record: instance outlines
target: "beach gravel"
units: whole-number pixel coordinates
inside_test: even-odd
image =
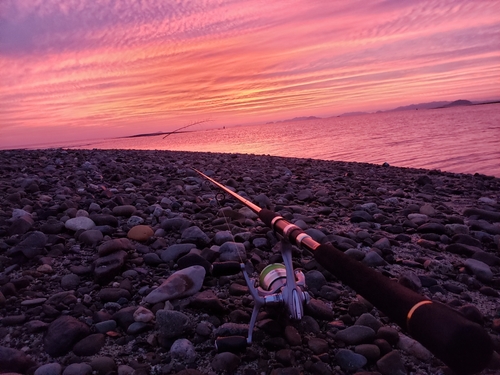
[[[0,373],[47,374],[284,374],[426,374],[449,373],[444,364],[394,322],[321,266],[309,252],[293,247],[293,264],[303,271],[311,298],[302,321],[293,321],[277,305],[260,309],[251,345],[218,354],[214,340],[220,336],[246,336],[253,304],[242,274],[214,276],[211,271],[214,261],[243,261],[254,278],[268,264],[281,262],[278,239],[254,213],[201,178],[192,168],[201,170],[262,208],[269,208],[306,231],[319,243],[329,242],[348,255],[430,299],[449,305],[480,325],[490,334],[496,353],[484,375],[499,373],[500,361],[500,178],[477,174],[472,175],[378,165],[252,155],[160,151],[47,149],[0,151]]]

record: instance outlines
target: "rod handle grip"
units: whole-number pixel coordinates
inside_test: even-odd
[[[212,264],[211,271],[212,275],[217,277],[222,276],[226,276],[238,274],[241,270],[241,265],[239,262],[235,261],[227,261],[225,262],[215,262]]]
[[[459,375],[473,374],[482,370],[488,365],[493,353],[493,345],[490,336],[480,325],[469,320],[465,316],[443,304],[429,301],[421,295],[386,277],[379,272],[348,256],[330,244],[322,244],[315,249],[314,255],[319,264],[329,271],[345,284],[349,286],[369,301],[434,354]]]
[[[247,339],[242,336],[229,336],[227,337],[217,338],[215,341],[215,347],[219,353],[224,352],[228,352],[237,353],[241,352],[245,350],[247,346]]]
[[[492,340],[486,331],[478,324],[469,320],[459,312],[443,304],[437,302],[423,301],[411,314],[407,321],[407,330],[413,338],[417,340],[459,375],[474,374],[484,369],[490,362],[493,352]]]

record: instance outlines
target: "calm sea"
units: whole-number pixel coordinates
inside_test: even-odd
[[[71,148],[126,149],[145,149],[199,151],[234,153],[267,154],[279,156],[362,162],[381,164],[386,162],[393,166],[422,168],[464,173],[480,173],[500,177],[500,104],[466,106],[443,109],[394,112],[281,123],[253,126],[226,127],[225,129],[172,134],[165,139],[161,136],[112,139],[76,145]]]

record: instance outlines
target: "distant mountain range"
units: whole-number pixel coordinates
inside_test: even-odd
[[[415,110],[422,110],[439,109],[460,106],[482,105],[489,104],[493,104],[500,103],[500,101],[486,102],[472,102],[468,100],[461,99],[454,101],[438,101],[407,105],[409,106],[401,106],[393,109],[382,111],[378,111],[374,113],[382,113],[402,111]],[[306,116],[302,117],[297,117],[289,119],[271,122],[266,123],[268,124],[279,123],[285,122],[298,121],[321,119],[321,117],[313,116]],[[368,114],[371,112],[348,112],[337,116],[330,116],[333,117],[339,117],[354,116]]]

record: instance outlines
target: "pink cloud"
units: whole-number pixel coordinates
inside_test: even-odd
[[[26,129],[65,129],[64,136],[78,138],[84,133],[101,134],[105,125],[107,132],[122,135],[132,133],[134,124],[141,123],[145,127],[171,123],[196,116],[215,116],[220,123],[248,122],[252,119],[272,120],[284,116],[306,113],[329,115],[352,110],[372,110],[420,101],[488,98],[499,96],[500,52],[496,41],[500,39],[500,3],[487,1],[383,1],[313,2],[301,0],[287,2],[225,1],[108,1],[4,0],[0,5],[0,119],[0,139],[15,143],[21,134],[36,134]]]

